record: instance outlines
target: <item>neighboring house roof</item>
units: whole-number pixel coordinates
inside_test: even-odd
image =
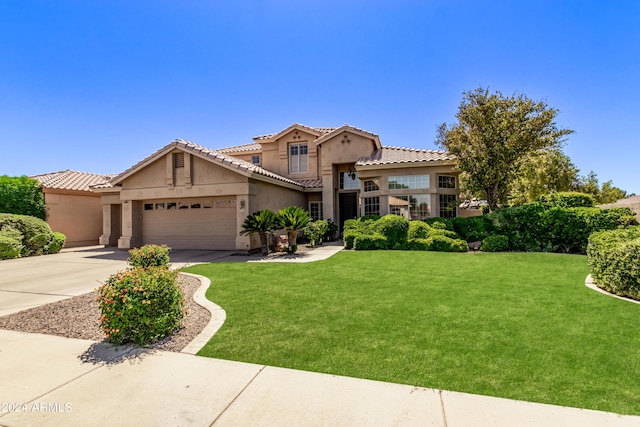
[[[90,187],[107,183],[116,174],[99,174],[70,170],[55,172],[32,176],[31,178],[35,179],[46,189],[74,190],[77,191],[91,191]]]
[[[249,176],[268,178],[298,187],[303,187],[305,186],[296,181],[269,171],[259,166],[224,153],[219,150],[213,150],[186,140],[177,139],[172,142],[125,171],[109,182],[112,186],[117,184],[152,162],[176,148],[178,148],[190,153],[207,159],[229,169],[234,169],[240,173]]]
[[[391,164],[416,163],[442,161],[450,161],[455,159],[455,156],[445,151],[435,150],[417,149],[401,147],[387,146],[375,151],[369,156],[362,157],[356,162],[356,166],[384,165]]]

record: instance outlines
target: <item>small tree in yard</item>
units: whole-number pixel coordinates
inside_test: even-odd
[[[278,211],[278,215],[282,228],[287,231],[289,244],[288,252],[295,253],[297,250],[297,238],[298,232],[304,230],[308,225],[311,219],[308,213],[298,206],[291,206]]]
[[[461,172],[461,180],[468,191],[482,194],[492,211],[499,206],[507,203],[511,184],[517,177],[524,159],[535,151],[560,147],[564,136],[574,132],[571,130],[558,128],[554,121],[558,111],[549,107],[545,101],[536,102],[523,95],[505,97],[498,91],[492,94],[486,89],[478,88],[472,91],[464,92],[456,117],[458,122],[452,125],[442,124],[439,128],[436,143],[456,156],[456,166]]]
[[[11,177],[4,175],[0,177],[0,212],[31,216],[44,220],[46,220],[47,212],[43,190],[37,180],[25,176],[15,177]]]
[[[277,215],[272,210],[265,209],[250,215],[246,218],[241,227],[242,227],[241,235],[248,235],[257,234],[260,236],[261,246],[261,252],[265,255],[269,253],[269,248],[267,238],[267,234],[280,228],[280,221]]]

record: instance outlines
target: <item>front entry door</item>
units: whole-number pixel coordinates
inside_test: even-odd
[[[358,215],[358,200],[357,193],[339,193],[339,197],[340,231],[342,232],[345,220],[350,219],[356,218]]]

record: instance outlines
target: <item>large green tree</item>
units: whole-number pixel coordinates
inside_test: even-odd
[[[0,177],[0,212],[32,216],[45,220],[47,216],[47,212],[43,190],[37,180],[25,176],[15,177],[4,175]]]
[[[573,190],[578,178],[579,171],[569,158],[559,149],[553,149],[539,150],[529,155],[524,159],[518,176],[512,181],[509,196],[509,204],[516,205],[536,201],[541,195],[557,192],[565,192]]]
[[[504,97],[500,91],[490,93],[488,89],[479,88],[464,93],[456,115],[457,123],[449,125],[445,123],[439,127],[436,143],[456,156],[456,166],[461,172],[461,178],[464,182],[464,186],[470,193],[480,193],[487,201],[491,210],[507,203],[512,181],[516,179],[526,157],[539,150],[559,148],[565,135],[572,134],[572,130],[558,128],[554,120],[559,110],[550,108],[545,101],[534,101],[521,94]]]

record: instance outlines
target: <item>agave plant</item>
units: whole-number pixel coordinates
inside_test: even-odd
[[[258,211],[250,215],[246,218],[241,226],[243,228],[239,235],[250,235],[257,234],[260,236],[261,246],[261,252],[265,255],[269,253],[269,248],[267,238],[268,233],[280,228],[280,221],[278,216],[271,210],[266,209],[264,210]]]
[[[287,231],[289,244],[288,252],[295,253],[297,249],[297,238],[298,232],[304,230],[311,220],[309,213],[298,206],[291,206],[278,211],[278,215],[282,228]]]

